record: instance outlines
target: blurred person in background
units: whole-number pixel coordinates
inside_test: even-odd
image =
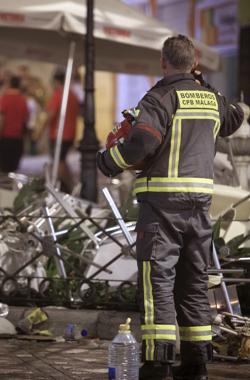
[[[19,76],[10,76],[9,85],[0,98],[0,170],[6,173],[17,170],[23,153],[24,138],[29,115],[26,99],[21,92],[21,82]]]
[[[79,101],[71,89],[69,93],[64,125],[58,172],[58,178],[61,182],[61,189],[66,192],[71,193],[74,181],[73,182],[72,174],[66,160],[68,152],[74,145],[74,141],[76,132],[77,118],[79,114]],[[49,99],[46,109],[47,115],[45,122],[42,129],[42,133],[47,127],[49,130],[49,139],[51,156],[54,157],[58,130],[61,105],[65,78],[65,72],[61,69],[57,69],[53,76],[53,91],[52,95]]]
[[[75,68],[72,75],[72,82],[70,87],[72,91],[75,95],[76,96],[79,103],[81,116],[82,114],[83,116],[84,98],[84,92],[83,85],[79,68]]]
[[[20,79],[21,83],[21,89],[25,89],[26,90],[29,86],[31,78],[31,75],[29,66],[25,65],[21,65],[17,67],[17,75]]]
[[[39,113],[41,112],[41,104],[39,104],[39,100],[36,93],[40,90],[39,85],[40,79],[32,75],[30,67],[26,65],[20,65],[17,69],[18,75],[21,81],[21,92],[25,95],[29,112],[29,118],[27,124],[27,131],[25,145],[25,153],[33,155],[37,153],[37,141],[36,136],[37,134]]]
[[[4,65],[0,64],[0,96],[2,96],[2,95],[8,86],[10,78],[13,75],[12,72],[6,69],[5,69]]]
[[[27,133],[26,138],[27,136],[26,146],[26,150],[27,154],[35,155],[37,152],[37,142],[36,138],[38,118],[40,110],[40,106],[33,93],[32,82],[30,82],[27,86],[22,88],[22,92],[26,98],[27,105],[29,113],[29,117],[27,123]]]

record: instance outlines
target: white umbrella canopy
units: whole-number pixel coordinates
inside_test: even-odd
[[[86,33],[86,0],[76,0],[72,1],[60,0],[0,0],[0,54],[10,57],[31,59],[60,64],[66,64],[70,41],[74,40],[76,44],[76,51],[75,60],[77,64],[84,64],[84,37]],[[152,18],[147,17],[118,0],[95,0],[94,17],[95,59],[95,69],[113,72],[134,73],[149,75],[161,75],[159,61],[160,51],[165,38],[177,34],[163,24]],[[218,53],[205,45],[194,40],[201,67],[207,70],[218,70],[220,61]]]

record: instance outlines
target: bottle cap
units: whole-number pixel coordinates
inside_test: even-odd
[[[128,332],[132,331],[130,329],[131,318],[127,318],[126,321],[126,323],[124,324],[120,324],[119,328],[119,332]]]

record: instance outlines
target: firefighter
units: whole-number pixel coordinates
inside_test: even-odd
[[[144,363],[140,369],[140,380],[161,380],[169,378],[172,365],[175,361],[176,317],[179,328],[181,365],[172,368],[174,380],[208,380],[206,364],[212,357],[211,340],[211,321],[207,290],[208,277],[207,270],[211,255],[211,224],[208,213],[213,189],[213,162],[217,137],[229,136],[239,128],[243,120],[243,113],[238,104],[229,104],[223,96],[204,81],[201,73],[194,71],[197,65],[193,43],[186,36],[178,35],[167,39],[162,47],[161,61],[164,77],[146,93],[137,106],[136,118],[127,138],[108,149],[97,153],[97,165],[106,176],[114,176],[142,161],[143,167],[136,179],[134,191],[139,203],[139,215],[136,229],[137,237],[138,286],[141,315],[142,343],[142,359]]]

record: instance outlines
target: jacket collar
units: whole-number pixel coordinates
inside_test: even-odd
[[[189,73],[179,73],[181,74],[177,74],[169,76],[164,77],[163,80],[162,79],[164,85],[169,85],[176,82],[184,80],[190,80],[195,81],[193,74]]]

